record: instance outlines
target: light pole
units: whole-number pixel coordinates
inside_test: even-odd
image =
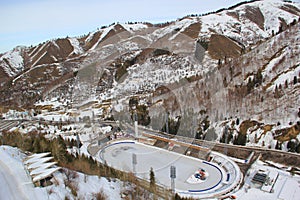
[[[137,161],[137,157],[135,153],[133,153],[132,156],[132,163],[133,169],[133,173],[136,174],[136,169]]]
[[[175,185],[176,171],[176,167],[175,166],[171,166],[170,168],[170,172],[171,184],[171,188],[173,194],[175,191]]]

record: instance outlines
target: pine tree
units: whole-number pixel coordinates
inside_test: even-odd
[[[276,143],[275,149],[282,150],[282,146],[280,142],[278,140]]]
[[[64,163],[68,161],[67,153],[66,148],[67,150],[66,145],[62,137],[61,136],[57,136],[59,137],[55,139],[51,142],[51,152],[55,159],[59,161],[60,162]]]
[[[255,80],[256,78],[256,83],[261,84],[263,80],[262,70],[260,69],[259,69],[256,75]]]
[[[280,91],[277,85],[275,86],[274,97],[276,98],[280,98]]]
[[[49,145],[49,141],[47,141],[47,139],[43,136],[41,137],[40,138],[40,143],[39,141],[41,152],[46,152],[50,151]]]
[[[297,146],[295,151],[298,153],[300,153],[300,142]]]
[[[253,82],[251,78],[248,79],[247,88],[247,94],[249,94],[254,86],[254,80]]]
[[[150,191],[154,192],[156,189],[155,188],[156,184],[155,181],[155,177],[154,172],[152,166],[150,169]]]
[[[286,79],[285,84],[285,88],[288,88],[288,81]]]
[[[223,131],[222,138],[221,136],[220,142],[223,143],[228,143],[228,133],[229,135],[228,128],[230,128],[226,125]]]
[[[287,144],[288,151],[291,152],[295,152],[296,150],[297,145],[294,141],[290,140]]]
[[[236,125],[239,125],[240,123],[240,121],[238,117],[236,120]]]
[[[294,85],[297,84],[297,78],[298,77],[294,76],[293,83]]]
[[[41,153],[42,152],[40,146],[40,138],[39,137],[35,137],[34,139],[33,146],[33,152],[36,153]]]
[[[247,138],[247,136],[241,133],[240,134],[239,132],[237,137],[235,137],[234,142],[235,145],[241,145],[245,146]]]

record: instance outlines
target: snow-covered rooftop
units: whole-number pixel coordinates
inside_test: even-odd
[[[52,174],[62,168],[59,167],[52,167],[57,163],[55,162],[47,162],[53,159],[53,157],[45,157],[51,154],[48,152],[45,153],[34,154],[24,159],[24,161],[23,161],[28,171],[30,171],[30,174],[34,183],[48,177]]]
[[[43,171],[44,172],[38,175],[33,177],[33,182],[36,182],[46,178],[52,175],[52,174],[62,168],[59,167],[57,167],[55,168],[44,169]]]

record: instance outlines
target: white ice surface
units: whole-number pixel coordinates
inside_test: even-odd
[[[156,182],[169,188],[171,181],[169,171],[170,173],[170,166],[176,166],[176,190],[182,192],[186,192],[198,190],[202,193],[210,192],[218,188],[222,185],[221,183],[224,177],[224,171],[220,170],[220,168],[213,164],[211,165],[201,160],[185,156],[162,149],[149,146],[139,143],[118,143],[107,147],[101,151],[100,150],[99,156],[103,159],[110,165],[118,169],[129,172],[133,172],[132,155],[136,154],[137,158],[136,173],[137,176],[142,178],[149,179],[150,168],[152,167],[155,174]],[[210,175],[204,182],[197,184],[189,184],[187,181],[191,175],[195,173],[199,168],[204,169]]]

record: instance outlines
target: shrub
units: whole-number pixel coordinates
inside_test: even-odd
[[[171,53],[167,50],[163,49],[155,49],[153,52],[153,56],[168,55]]]
[[[48,195],[52,195],[50,194],[54,193],[53,188],[49,188],[51,189],[47,189],[47,191]]]
[[[64,200],[69,200],[71,199],[67,196],[65,196]]]
[[[71,192],[74,197],[77,197],[78,185],[78,183],[73,181],[64,180],[65,186],[70,188]]]
[[[74,180],[78,178],[78,175],[76,171],[72,171],[72,170],[65,169],[64,171],[68,181],[70,181]]]
[[[155,188],[156,184],[154,172],[152,167],[151,166],[150,173],[150,191],[154,192],[156,189]]]
[[[236,145],[243,145],[243,147],[246,143],[247,137],[247,135],[239,132],[237,138],[236,136],[233,143]]]
[[[106,193],[105,195],[102,189],[98,192],[93,194],[94,198],[97,200],[106,200],[107,198]]]

